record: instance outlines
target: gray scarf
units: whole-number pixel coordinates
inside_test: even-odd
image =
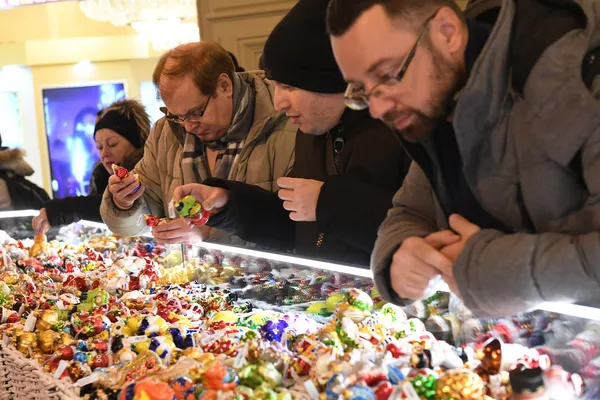
[[[243,79],[236,73],[233,81],[233,107],[234,113],[230,127],[223,137],[214,142],[203,142],[194,134],[186,133],[182,161],[182,167],[184,184],[195,183],[200,183],[211,177],[226,179],[232,179],[231,173],[238,160],[246,138],[252,126],[254,117],[255,93]],[[206,156],[206,147],[218,151],[217,158],[213,174],[210,173]]]

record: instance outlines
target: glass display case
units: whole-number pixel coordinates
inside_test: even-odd
[[[34,239],[30,221],[37,211],[0,213],[2,269],[0,275],[1,334],[0,359],[14,366],[15,357],[40,365],[36,373],[55,379],[49,397],[153,399],[152,391],[168,393],[179,399],[215,398],[258,399],[507,399],[511,398],[600,399],[600,309],[549,302],[533,312],[493,320],[477,319],[454,295],[441,290],[432,297],[403,308],[383,303],[373,285],[371,272],[367,269],[212,243],[195,246],[159,246],[150,237],[117,238],[102,224],[84,221],[53,231],[49,243]],[[7,398],[19,398],[18,392],[31,390],[17,385],[22,369],[4,377]],[[20,293],[18,279],[36,288],[34,292]],[[517,397],[516,389],[537,393],[541,397]],[[14,296],[31,297],[30,302]]]

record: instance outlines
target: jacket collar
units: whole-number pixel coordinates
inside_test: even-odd
[[[343,135],[344,139],[349,139],[353,134],[359,133],[359,129],[354,129],[355,126],[368,119],[371,119],[371,117],[368,110],[356,111],[346,108],[343,113],[340,122],[328,132],[334,139]]]

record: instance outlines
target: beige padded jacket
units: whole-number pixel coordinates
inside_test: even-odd
[[[168,216],[168,207],[176,187],[186,184],[201,182],[184,182],[181,164],[185,132],[179,125],[168,123],[163,116],[154,126],[146,143],[144,156],[132,172],[139,174],[145,187],[145,194],[136,201],[130,210],[124,211],[117,209],[112,200],[112,196],[107,189],[104,194],[100,211],[104,221],[112,232],[125,236],[137,236],[147,231],[143,217],[143,213],[150,213],[159,217]],[[277,179],[288,174],[293,164],[295,141],[297,126],[290,123],[285,114],[276,112],[273,106],[274,85],[260,72],[247,72],[239,74],[250,86],[256,94],[254,120],[239,158],[239,162],[233,167],[232,176],[238,181],[256,185],[268,190],[275,191],[279,189],[276,183]],[[209,234],[208,239],[231,243],[237,242],[236,238],[229,238],[224,232],[213,230]]]

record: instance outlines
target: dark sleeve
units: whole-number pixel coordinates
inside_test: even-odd
[[[102,164],[99,161],[94,168],[91,178],[90,183],[89,189],[88,196],[93,195],[98,195],[102,196],[108,185],[108,182],[110,175],[106,170]]]
[[[46,191],[24,177],[20,176],[14,176],[10,177],[5,175],[4,178],[9,187],[9,191],[14,202],[19,204],[20,209],[38,209],[43,207],[44,203],[50,200],[50,198]]]
[[[88,196],[69,197],[67,198],[50,200],[45,206],[48,219],[51,226],[61,226],[76,222],[83,219],[98,222],[102,222],[99,209],[102,199],[102,195],[90,195]]]
[[[32,182],[31,182],[27,180],[30,186],[32,191],[34,192],[34,196],[45,202],[50,200],[50,198],[47,192],[42,188]]]
[[[370,253],[373,249],[378,229],[392,206],[392,199],[395,193],[401,186],[410,164],[410,158],[406,155],[400,142],[390,129],[378,123],[376,127],[366,131],[356,138],[351,149],[350,161],[341,174],[327,177],[319,195],[316,213],[318,226],[321,231],[334,233],[336,237],[350,245]]]
[[[212,178],[202,183],[208,186],[219,187],[228,189],[230,193],[229,201],[225,209],[210,218],[208,225],[239,237],[247,241],[282,251],[294,249],[295,229],[295,224],[290,218],[276,192],[271,192],[257,186],[233,181],[226,181]]]

